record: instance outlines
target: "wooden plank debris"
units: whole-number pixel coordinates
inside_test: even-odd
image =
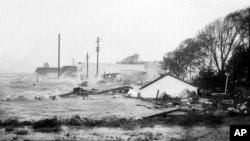
[[[90,94],[98,94],[99,92],[99,90],[95,89],[90,90],[86,90],[79,87],[75,88],[74,87],[73,91],[65,94],[59,95],[59,96],[63,98],[72,97],[73,96],[74,97],[79,96],[86,97]]]
[[[142,118],[152,118],[158,116],[163,116],[168,114],[171,113],[181,110],[181,108],[167,108],[165,111],[159,112],[153,114],[147,115],[142,116]]]
[[[122,92],[126,93],[130,90],[128,89],[134,89],[130,86],[123,86],[121,87],[113,88],[101,91],[99,92],[102,93],[107,93],[112,92],[113,93],[118,92]]]

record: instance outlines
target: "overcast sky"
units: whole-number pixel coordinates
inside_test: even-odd
[[[187,38],[195,36],[206,24],[235,10],[250,6],[250,0],[152,0],[0,0],[0,71],[30,72],[34,72],[37,66],[42,66],[47,61],[53,67],[57,67],[57,37],[60,32],[61,36],[61,65],[72,65],[72,57],[77,62],[84,62],[87,51],[91,55],[95,50],[96,44],[95,42],[97,37],[101,37],[100,48],[100,63],[113,63],[135,53],[140,54],[140,59],[144,61],[160,61],[165,53],[171,51],[177,47],[180,42]],[[96,62],[96,54],[92,54],[90,62]]]

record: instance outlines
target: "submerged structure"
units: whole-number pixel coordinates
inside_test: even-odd
[[[188,97],[188,92],[194,92],[196,93],[198,88],[193,85],[190,83],[180,79],[170,74],[167,74],[154,80],[148,83],[140,88],[140,96],[144,98],[157,98],[161,96],[161,94],[165,93],[166,94],[173,98],[175,97],[186,98]]]

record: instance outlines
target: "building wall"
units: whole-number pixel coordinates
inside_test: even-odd
[[[165,76],[165,77],[144,88],[142,89],[141,90],[141,97],[148,98],[156,98],[157,92],[159,89],[159,95],[165,92],[172,97],[180,97],[184,94],[182,93],[186,90],[193,91],[197,92],[197,88],[184,82],[177,79],[173,77],[169,76]]]
[[[50,78],[58,78],[58,73],[50,72],[48,74],[47,72],[47,77]]]
[[[58,78],[58,74],[56,73],[49,72],[51,73],[43,74],[38,74],[38,79],[41,80],[53,79],[57,79]]]
[[[147,76],[145,75],[147,75],[145,71],[141,71],[128,69],[126,70],[121,70],[121,80],[125,82],[130,82],[141,81],[145,81]]]
[[[105,73],[121,73],[123,69],[124,70],[128,70],[129,69],[134,70],[138,70],[143,71],[144,69],[144,65],[142,64],[137,64],[133,65],[129,64],[100,64],[99,66],[98,77],[96,77],[96,64],[90,63],[88,69],[89,67],[89,72],[88,70],[89,75],[87,79],[86,75],[87,73],[87,67],[85,62],[84,64],[78,65],[77,74],[77,80],[82,81],[84,81],[94,79],[101,79],[101,75]]]

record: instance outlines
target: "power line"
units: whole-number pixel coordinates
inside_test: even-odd
[[[211,5],[209,6],[207,3],[206,6],[204,2],[204,4],[192,1],[186,1],[172,0],[174,2],[183,4],[195,6],[200,7],[211,9],[213,9],[221,11],[231,12],[233,9],[231,9],[231,10],[220,7],[219,6],[215,7]]]
[[[235,10],[235,9],[231,7],[221,6],[223,5],[218,5],[213,3],[201,2],[202,1],[189,0],[190,1],[194,2],[195,3],[207,5],[213,6],[217,8],[219,8],[231,10]]]
[[[211,9],[215,9],[216,10],[230,12],[229,10],[219,8],[215,7],[208,6],[203,4],[197,3],[190,1],[186,2],[188,1],[182,1],[174,0],[174,2],[180,3],[188,5],[192,5],[193,6],[206,8]]]

